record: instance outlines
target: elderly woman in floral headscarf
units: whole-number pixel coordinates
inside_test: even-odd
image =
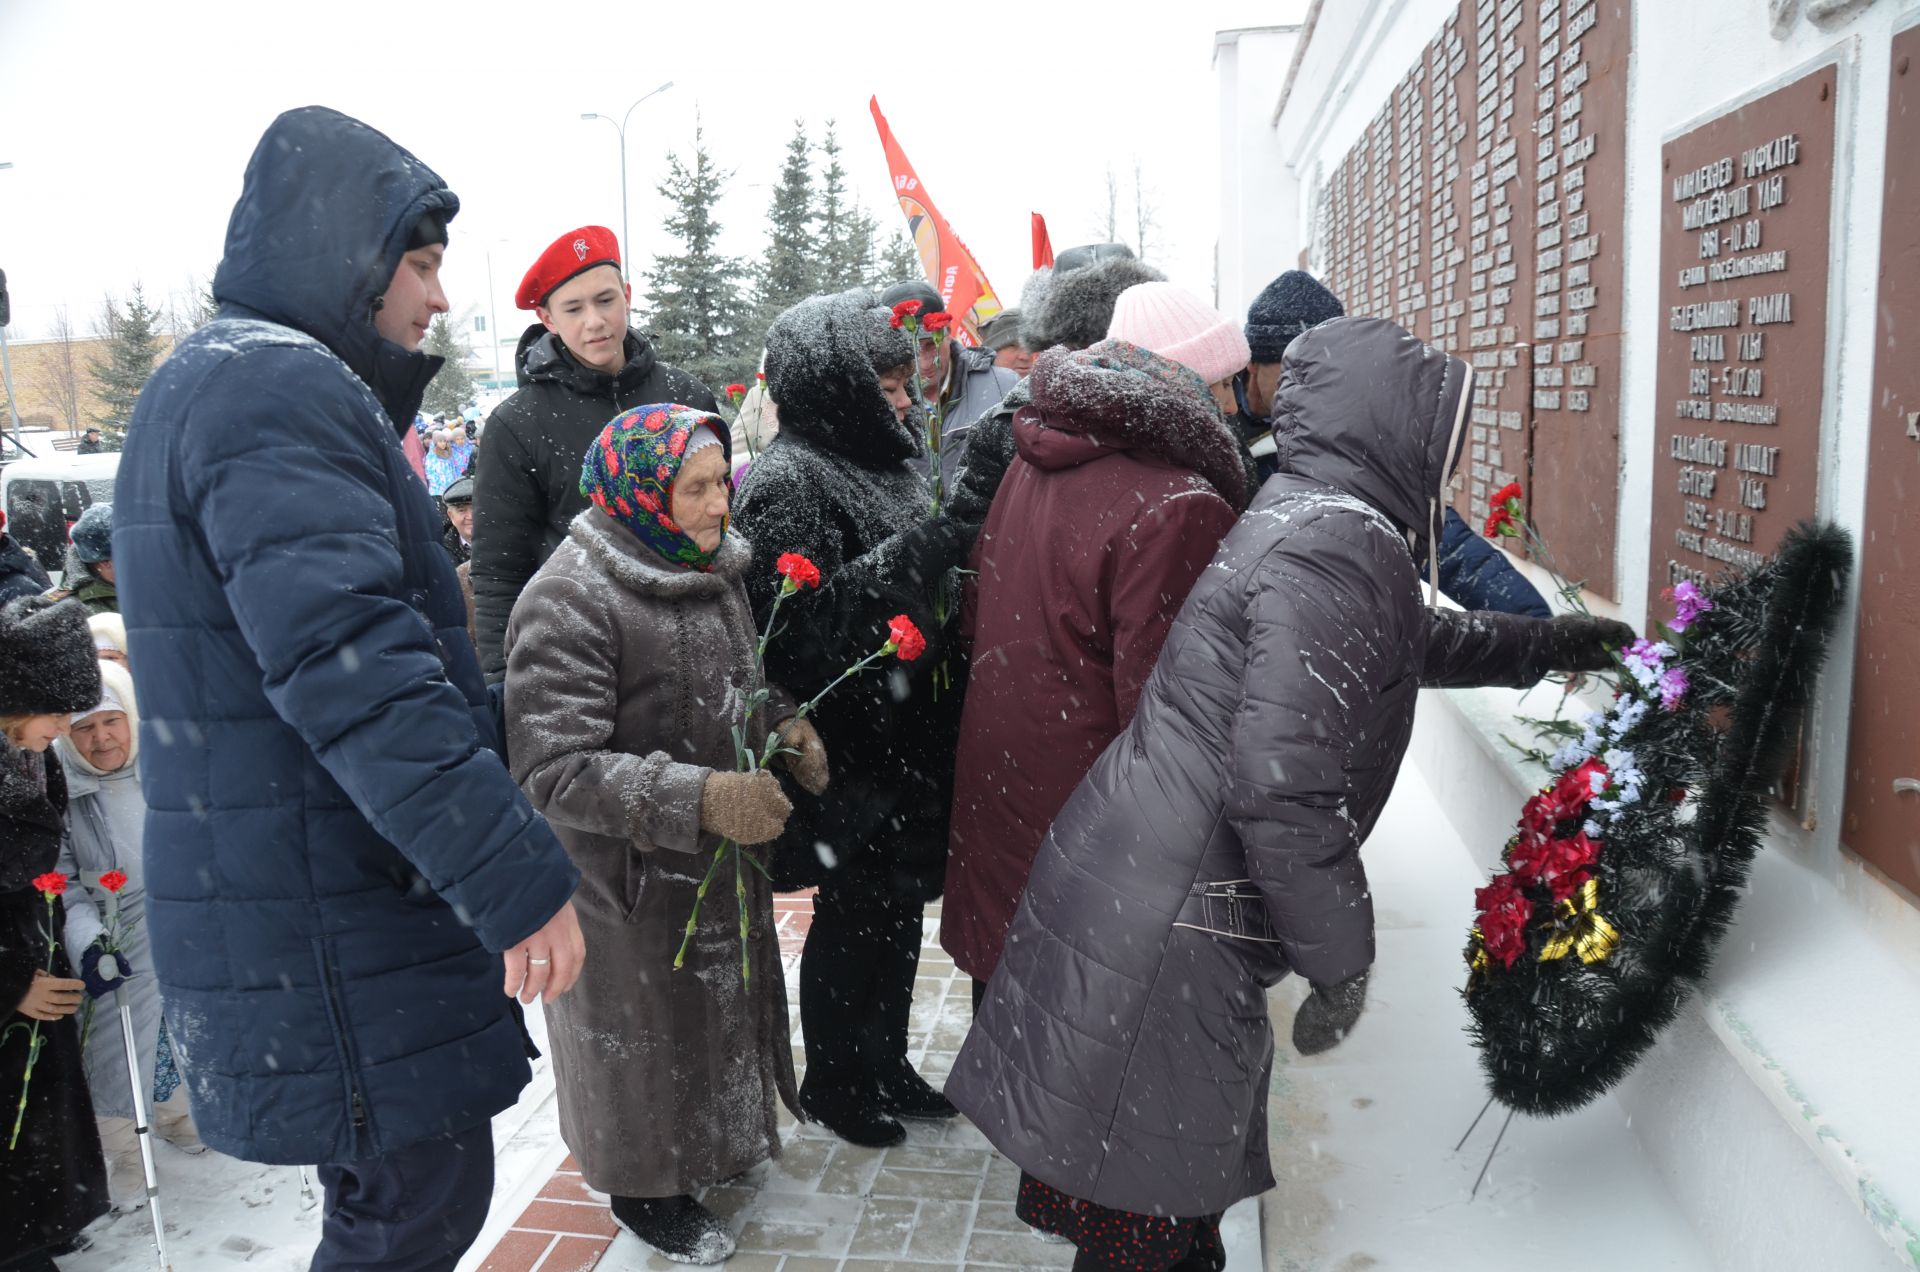
[[[682,1262],[720,1263],[734,1248],[726,1226],[692,1196],[779,1153],[775,1100],[796,1103],[787,1007],[768,879],[752,868],[729,863],[702,907],[683,969],[674,968],[697,890],[723,838],[744,846],[768,843],[784,828],[791,806],[770,772],[737,773],[731,729],[758,682],[755,630],[743,578],[752,547],[728,528],[727,427],[717,416],[667,403],[634,408],[613,419],[586,455],[580,487],[592,505],[520,596],[507,630],[507,748],[516,778],[553,825],[584,877],[576,902],[588,945],[587,969],[572,994],[546,1007],[564,1139],[581,1163],[588,1186],[611,1195],[614,1218],[657,1250]],[[827,760],[817,735],[778,688],[747,726],[745,742],[758,753],[770,727],[783,727],[793,776],[809,791],[826,788]],[[748,912],[744,978],[735,868]]]

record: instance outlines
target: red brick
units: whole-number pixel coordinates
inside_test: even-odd
[[[515,1222],[514,1227],[550,1232],[612,1238],[618,1230],[607,1207],[599,1204],[579,1204],[549,1200],[539,1200],[532,1203]]]
[[[553,1245],[556,1239],[551,1233],[516,1231],[508,1232],[494,1248],[481,1268],[481,1272],[530,1272],[539,1266],[548,1249]]]
[[[538,1197],[571,1202],[584,1202],[592,1204],[605,1204],[590,1194],[582,1176],[578,1172],[561,1171],[556,1173],[538,1193]]]
[[[597,1266],[610,1247],[610,1242],[602,1239],[577,1236],[561,1237],[539,1267],[537,1272],[589,1272]]]
[[[575,1156],[569,1154],[557,1169],[563,1171],[580,1172],[582,1168]]]

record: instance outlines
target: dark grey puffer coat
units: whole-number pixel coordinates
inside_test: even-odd
[[[1076,1197],[1134,1212],[1185,1217],[1213,1214],[1272,1186],[1264,1117],[1273,1043],[1263,991],[1291,970],[1329,987],[1372,964],[1373,910],[1359,851],[1392,789],[1422,684],[1530,683],[1547,669],[1547,624],[1535,619],[1426,610],[1408,532],[1420,532],[1457,454],[1471,378],[1465,363],[1422,344],[1383,319],[1346,319],[1319,327],[1289,348],[1275,429],[1283,465],[1229,535],[1182,607],[1128,729],[1101,756],[1056,820],[1042,848],[986,998],[945,1091],[1002,1152],[1033,1176]]]

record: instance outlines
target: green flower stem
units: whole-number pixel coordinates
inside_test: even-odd
[[[36,1019],[29,1030],[28,1051],[21,1089],[16,1108],[16,1115],[8,1142],[9,1152],[15,1150],[23,1126],[32,1074],[44,1042],[40,1035],[40,1021]],[[47,913],[47,925],[43,932],[47,945],[46,973],[51,976],[56,952],[59,946],[53,930],[54,895],[44,894]]]
[[[735,851],[733,843],[730,839],[724,839],[715,854],[707,872],[698,887],[694,904],[685,928],[682,944],[675,957],[673,967],[677,970],[681,969],[692,940],[702,905],[711,883],[721,864],[730,851]]]

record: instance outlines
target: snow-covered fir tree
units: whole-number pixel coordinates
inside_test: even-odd
[[[757,359],[759,332],[752,330],[752,307],[741,292],[749,271],[742,259],[725,255],[717,248],[722,226],[715,213],[729,173],[718,169],[705,147],[703,131],[697,124],[691,166],[675,152],[668,153],[668,175],[658,188],[670,203],[664,226],[679,246],[679,251],[657,255],[645,275],[648,286],[647,326],[660,360],[690,371],[719,394],[727,383],[747,379]]]
[[[755,338],[761,336],[774,319],[792,305],[821,289],[824,234],[816,232],[817,209],[812,171],[812,153],[804,120],[797,120],[769,209],[767,250],[755,272],[756,293]]]
[[[423,351],[446,359],[428,385],[422,405],[429,415],[455,416],[473,400],[475,393],[474,382],[464,363],[470,352],[467,343],[446,314],[438,314],[432,321],[423,344]]]
[[[124,307],[108,297],[104,306],[101,325],[106,344],[106,361],[93,363],[91,372],[102,410],[92,418],[100,426],[110,449],[119,449],[139,395],[158,362],[161,350],[160,325],[162,315],[145,303],[143,288],[136,282]]]

